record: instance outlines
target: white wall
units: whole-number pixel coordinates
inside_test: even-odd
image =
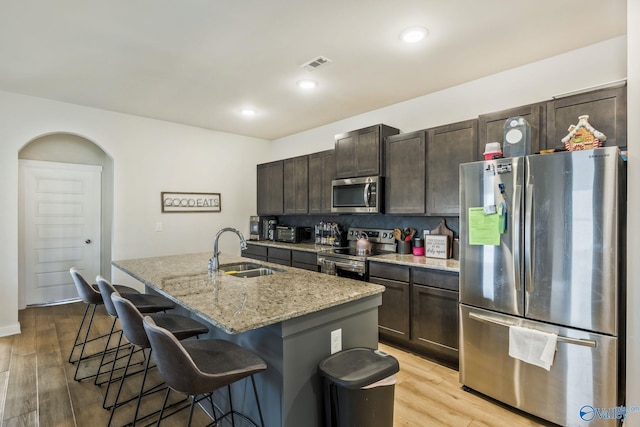
[[[269,141],[170,123],[9,93],[0,92],[0,184],[4,202],[0,208],[0,293],[0,336],[18,332],[18,211],[17,207],[18,151],[28,142],[42,135],[63,132],[79,135],[98,144],[113,159],[114,180],[113,259],[118,259],[206,251],[212,251],[213,236],[217,230],[225,226],[233,226],[248,234],[248,217],[256,212],[256,164],[269,158]],[[222,213],[161,214],[160,191],[212,192],[221,193]],[[221,249],[239,254],[237,237],[230,235],[221,239]],[[114,270],[113,281],[128,282]],[[164,232],[155,232],[156,222],[163,222]]]
[[[333,148],[334,144],[334,135],[351,130],[382,123],[398,128],[404,133],[474,118],[479,115],[546,100],[556,95],[622,79],[627,76],[626,60],[627,48],[626,37],[623,36],[480,79],[431,94],[419,97],[297,134],[274,140],[271,160],[276,160],[296,155],[301,155]],[[585,63],[585,58],[594,59],[592,64]]]

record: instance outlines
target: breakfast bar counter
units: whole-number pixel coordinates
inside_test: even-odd
[[[229,340],[255,352],[267,362],[268,370],[256,376],[266,426],[322,426],[322,388],[317,372],[318,363],[331,354],[332,332],[340,330],[342,348],[364,347],[377,348],[378,338],[377,316],[384,286],[263,262],[258,263],[272,270],[273,274],[245,278],[220,271],[214,274],[207,271],[207,263],[211,253],[192,254],[114,261],[113,265],[144,284],[148,292],[161,294],[176,302],[181,312],[207,322],[210,326],[209,337]],[[244,401],[244,411],[257,418],[252,393],[236,388],[234,392],[234,408]],[[220,265],[256,261],[236,256],[220,254]]]

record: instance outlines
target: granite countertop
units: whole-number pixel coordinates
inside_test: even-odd
[[[319,252],[333,249],[334,247],[327,245],[323,245],[312,243],[295,243],[277,242],[266,240],[258,241],[252,240],[248,240],[247,243],[261,246],[303,251],[316,253]]]
[[[382,255],[375,255],[368,258],[371,261],[384,262],[394,264],[404,265],[414,267],[418,267],[455,272],[459,272],[460,264],[459,260],[453,259],[442,259],[430,258],[422,256],[415,256],[411,254],[406,255],[394,253]],[[264,240],[265,241],[248,241],[248,243],[254,244],[262,246],[304,251],[316,253],[333,249],[333,247],[326,245],[317,245],[313,243],[287,243]]]
[[[252,278],[233,277],[221,271],[216,274],[208,274],[207,267],[211,253],[192,254],[113,261],[113,265],[151,288],[164,295],[230,334],[237,334],[294,318],[384,292],[383,286],[265,262],[258,262],[270,268],[281,270],[270,275]],[[221,254],[220,265],[243,261],[257,263],[253,259]]]
[[[367,258],[371,261],[384,262],[394,264],[404,265],[414,267],[418,267],[434,269],[459,273],[460,269],[460,264],[459,260],[451,259],[439,259],[422,256],[415,256],[411,254],[403,255],[405,254],[395,254],[391,254],[377,255]]]

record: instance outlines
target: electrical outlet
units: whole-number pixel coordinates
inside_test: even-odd
[[[163,223],[161,222],[156,222],[155,229],[156,232],[162,232],[163,230]]]
[[[338,329],[331,332],[331,354],[333,354],[342,350],[342,329]]]

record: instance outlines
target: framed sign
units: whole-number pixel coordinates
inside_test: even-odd
[[[161,192],[161,208],[163,213],[190,212],[221,212],[221,197],[220,193],[199,193],[177,192]]]
[[[448,236],[444,235],[433,235],[425,235],[425,240],[424,244],[425,250],[425,256],[428,257],[446,259],[448,258]]]

